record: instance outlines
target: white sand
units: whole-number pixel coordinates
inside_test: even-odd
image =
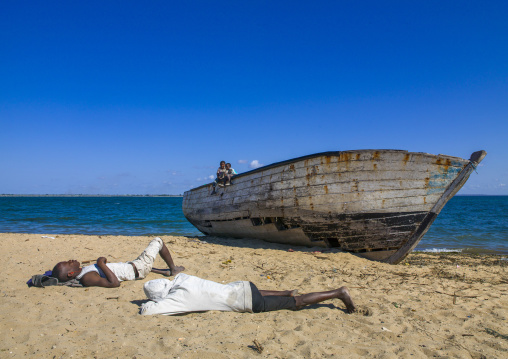
[[[337,300],[326,302],[298,311],[282,311],[256,314],[223,312],[194,313],[178,316],[142,316],[138,314],[140,304],[145,300],[142,286],[148,280],[161,277],[153,273],[143,280],[123,283],[116,289],[53,287],[29,289],[25,283],[33,274],[42,274],[59,261],[71,259],[95,261],[99,256],[106,256],[110,262],[132,260],[144,249],[150,237],[63,235],[48,234],[56,239],[42,238],[43,234],[6,234],[0,234],[0,248],[5,260],[1,261],[0,296],[0,357],[75,358],[160,358],[315,358],[328,357],[425,358],[429,357],[490,358],[508,358],[508,339],[497,334],[508,335],[507,315],[508,307],[508,281],[507,262],[494,257],[478,257],[448,254],[444,255],[414,254],[401,264],[391,265],[373,262],[344,253],[311,253],[316,250],[268,243],[261,241],[210,238],[163,237],[177,265],[185,265],[187,273],[218,282],[250,280],[261,289],[298,289],[302,293],[348,286],[355,302],[365,312],[349,315],[345,313],[343,304]],[[254,339],[265,349],[260,353],[255,349]],[[164,268],[164,262],[158,257],[155,267]]]

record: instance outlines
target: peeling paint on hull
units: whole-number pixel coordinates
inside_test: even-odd
[[[205,234],[238,238],[256,238],[274,242],[339,248],[371,259],[395,263],[403,259],[416,245],[446,203],[466,182],[471,172],[487,153],[483,151],[474,152],[470,160],[447,156],[392,150],[359,150],[353,151],[320,153],[273,164],[236,176],[233,185],[218,189],[216,194],[211,194],[211,185],[206,185],[184,192],[183,211],[187,219]]]

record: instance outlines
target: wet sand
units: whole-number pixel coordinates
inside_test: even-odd
[[[225,239],[210,237],[180,237],[162,236],[177,265],[186,266],[186,273],[219,282],[242,280],[252,281],[261,289],[298,289],[300,293],[334,289],[346,284],[360,311],[354,314],[346,314],[342,302],[335,300],[314,305],[298,311],[282,311],[256,314],[227,312],[192,313],[178,316],[139,316],[139,305],[145,301],[142,285],[148,280],[162,277],[153,273],[143,280],[122,283],[120,289],[62,287],[30,288],[24,283],[33,275],[43,273],[61,260],[95,261],[100,255],[112,262],[132,260],[145,248],[151,238],[143,237],[2,233],[0,237],[0,248],[2,253],[0,287],[0,357],[75,358],[154,358],[158,357],[173,358],[321,358],[336,357],[417,358],[440,357],[479,358],[502,358],[508,356],[508,261],[496,256],[453,254],[412,254],[398,266],[364,260],[348,253],[324,252],[318,248],[307,248],[267,243],[262,241]],[[158,257],[154,267],[163,268],[165,263]]]

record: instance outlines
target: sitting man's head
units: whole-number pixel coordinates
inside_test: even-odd
[[[57,278],[61,282],[65,282],[74,278],[81,272],[80,262],[73,260],[62,262],[57,263],[53,269],[52,273],[52,277]]]

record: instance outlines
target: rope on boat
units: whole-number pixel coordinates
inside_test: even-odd
[[[476,162],[470,161],[470,165],[471,165],[475,173],[478,174],[477,169],[477,164],[474,163]]]

